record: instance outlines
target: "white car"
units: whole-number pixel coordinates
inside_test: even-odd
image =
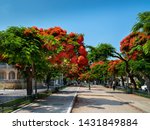
[[[142,87],[141,85],[141,89],[145,91],[147,90],[147,85],[143,85]]]

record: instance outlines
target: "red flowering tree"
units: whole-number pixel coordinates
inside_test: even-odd
[[[80,74],[79,80],[83,81],[87,81],[88,83],[89,90],[91,90],[91,87],[90,82],[94,80],[95,78],[96,80],[96,76],[93,72],[92,74],[92,71],[88,70],[90,71],[87,71],[83,73]]]
[[[125,55],[124,60],[126,64],[126,72],[127,72],[129,77],[130,77],[131,82],[133,83],[135,88],[136,88],[136,84],[133,78],[133,71],[132,73],[131,69],[134,70],[133,68],[137,68],[133,66],[134,64],[132,62],[136,61],[141,61],[142,59],[146,59],[143,62],[143,63],[148,61],[148,59],[149,59],[144,50],[145,46],[149,43],[150,39],[150,38],[149,34],[142,32],[133,32],[126,37],[120,42],[120,51],[123,53],[124,57]],[[138,62],[136,62],[134,62],[136,63]],[[145,64],[147,64],[146,62]],[[131,64],[130,63],[131,61]],[[140,63],[142,62],[139,62]]]
[[[130,59],[135,60],[138,58],[139,58],[144,55],[143,48],[143,47],[147,42],[148,41],[150,40],[150,36],[142,32],[133,32],[126,37],[120,42],[120,50],[124,55],[125,53],[126,58],[130,60]]]
[[[122,60],[111,60],[110,62],[109,60],[108,66],[108,70],[111,74],[115,74],[116,73],[118,68],[117,67],[121,62],[122,64]]]
[[[42,48],[46,50],[48,52],[47,59],[51,62],[49,63],[57,65],[56,64],[61,67],[63,71],[62,72],[68,77],[74,77],[78,76],[78,73],[87,66],[88,62],[87,57],[87,52],[83,44],[83,39],[84,41],[83,35],[73,33],[67,34],[67,32],[59,27],[57,27],[46,29],[38,29],[37,27],[34,27],[26,29],[25,34],[29,35],[34,32],[35,33],[40,36],[40,37],[43,41],[44,45],[43,43]]]
[[[124,80],[123,76],[125,75],[125,67],[123,63],[124,63],[122,60],[118,59],[114,60],[109,61],[108,66],[108,71],[111,77],[110,87],[111,86],[112,86],[113,81],[117,82],[117,78],[115,77],[120,76],[122,81],[122,85],[124,86]]]
[[[76,74],[83,69],[84,69],[88,62],[87,58],[86,57],[87,52],[86,51],[83,44],[83,35],[73,33],[67,34],[67,32],[59,27],[57,27],[46,29],[38,28],[34,26],[27,28],[23,27],[19,28],[20,27],[11,27],[6,30],[7,31],[0,32],[1,34],[0,47],[0,51],[1,59],[7,58],[7,62],[10,64],[16,65],[17,68],[21,70],[25,74],[27,81],[27,94],[30,95],[32,94],[32,78],[38,78],[45,77],[45,75],[48,70],[48,63],[54,65],[58,65],[61,67],[66,69],[65,73],[66,75],[71,73],[72,71],[72,75]]]

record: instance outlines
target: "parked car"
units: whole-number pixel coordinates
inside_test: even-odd
[[[148,91],[147,85],[143,85],[142,87],[141,85],[141,89],[144,91]]]

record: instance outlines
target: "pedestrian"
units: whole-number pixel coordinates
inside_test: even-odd
[[[116,83],[117,82],[113,81],[112,85],[114,92],[116,88]]]

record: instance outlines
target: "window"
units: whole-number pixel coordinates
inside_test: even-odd
[[[6,72],[0,72],[0,77],[1,81],[2,79],[6,79]]]
[[[12,80],[10,79],[15,79],[15,72],[11,71],[10,73],[9,71],[9,79]]]

